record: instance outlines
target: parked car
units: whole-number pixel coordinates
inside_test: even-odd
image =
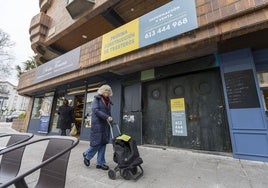
[[[20,114],[25,113],[22,111],[15,111],[13,112],[9,115],[6,117],[6,122],[11,122],[14,120],[12,119],[17,119]]]

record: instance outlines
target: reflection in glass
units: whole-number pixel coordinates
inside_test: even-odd
[[[42,103],[40,111],[40,115],[43,116],[50,116],[52,104],[53,96],[47,96],[43,98],[42,99]]]
[[[262,73],[258,73],[258,78],[260,86],[261,87],[268,87],[268,73],[264,72]]]
[[[258,73],[258,77],[259,85],[261,89],[262,93],[262,101],[264,105],[265,111],[267,113],[265,113],[268,118],[268,73],[266,72],[261,72],[263,73]]]
[[[97,95],[97,92],[89,92],[91,93],[87,93],[86,109],[85,116],[84,124],[85,128],[90,128],[91,126],[91,115],[92,117],[91,105],[95,95]]]
[[[74,100],[74,106],[75,120],[75,124],[78,131],[78,135],[80,133],[82,122],[83,118],[82,118],[83,116],[85,96],[84,94],[79,94],[81,95],[75,95]]]
[[[32,109],[31,119],[39,119],[40,115],[41,117],[40,112],[42,102],[42,98],[35,98],[34,100],[33,111]]]
[[[57,101],[55,111],[53,116],[52,125],[51,131],[54,132],[58,132],[59,129],[57,127],[57,123],[59,115],[58,114],[58,110],[59,106],[63,105],[63,101],[61,97],[57,99]]]
[[[31,119],[38,119],[42,116],[50,116],[52,104],[53,96],[44,96],[46,97],[42,97],[36,98],[34,99],[34,103],[33,110],[31,115]]]

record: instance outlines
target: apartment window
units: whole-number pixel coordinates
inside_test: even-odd
[[[92,8],[95,3],[95,0],[67,0],[67,4],[66,8],[69,13],[73,19],[75,19],[80,16],[88,10]]]

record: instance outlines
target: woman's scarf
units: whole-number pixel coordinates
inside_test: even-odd
[[[102,98],[106,106],[108,107],[110,103],[110,101],[109,97],[102,96]]]

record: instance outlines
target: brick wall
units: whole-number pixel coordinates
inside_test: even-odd
[[[35,75],[36,69],[32,69],[34,70],[27,71],[27,73],[22,74],[20,77],[19,82],[17,88],[18,91],[24,88],[24,89],[34,84]]]
[[[25,121],[25,119],[14,119],[12,123],[12,128],[15,130],[19,132],[26,132],[27,128],[26,124],[24,123]]]
[[[160,65],[159,59],[163,59],[168,63],[167,59],[171,57],[177,61],[182,61],[188,59],[189,50],[191,50],[191,57],[196,57],[212,53],[216,51],[217,43],[224,40],[266,28],[268,28],[268,0],[228,0],[224,1],[218,0],[196,0],[197,17],[199,28],[195,30],[173,38],[133,52],[102,62],[100,60],[102,36],[81,46],[80,66],[79,70],[61,76],[41,83],[37,85],[33,85],[33,71],[22,76],[19,83],[19,93],[23,94],[38,91],[44,88],[52,87],[69,82],[77,80],[104,72],[108,71],[117,71],[117,69],[124,66],[129,67],[134,70],[139,70],[141,67],[143,62],[146,62],[146,68],[151,68],[149,67]]]
[[[28,127],[29,122],[30,120],[31,110],[33,106],[33,98],[31,98],[29,102],[28,108],[26,112],[26,116],[25,119],[14,119],[12,123],[12,128],[20,132],[26,132]]]
[[[80,63],[82,68],[89,68],[82,71],[87,74],[92,74],[93,71],[99,71],[102,69],[109,69],[114,66],[123,65],[127,63],[142,61],[143,58],[153,57],[159,53],[164,53],[168,54],[168,52],[175,49],[177,50],[182,49],[186,46],[200,44],[201,45],[206,42],[217,42],[248,33],[265,28],[268,28],[268,0],[264,0],[260,1],[256,0],[229,0],[225,1],[215,0],[196,0],[197,16],[199,28],[196,30],[180,36],[171,40],[156,44],[148,48],[143,49],[106,61],[106,63],[100,62],[101,44],[101,40],[97,39],[89,42],[81,47],[81,56]]]

